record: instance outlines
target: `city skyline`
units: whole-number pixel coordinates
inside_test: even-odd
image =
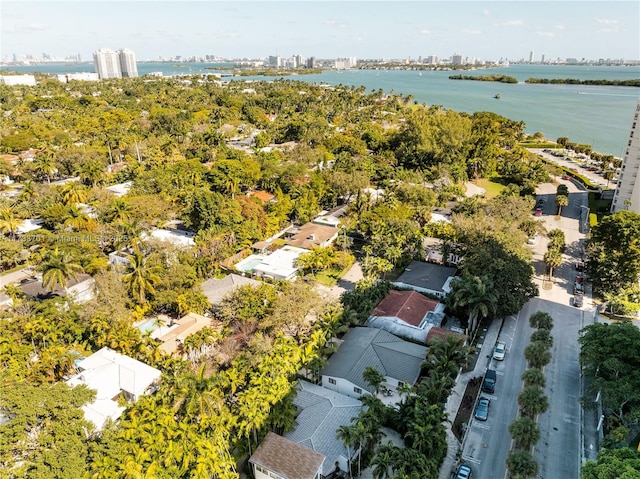
[[[640,3],[633,1],[513,1],[393,2],[367,1],[337,2],[331,1],[239,2],[209,1],[178,2],[172,1],[86,2],[21,2],[10,0],[0,5],[2,60],[24,55],[63,57],[76,50],[84,60],[92,57],[93,51],[115,44],[131,49],[141,61],[178,56],[200,56],[213,55],[224,58],[262,58],[276,54],[286,57],[298,54],[320,58],[355,56],[359,58],[413,58],[432,55],[447,58],[455,53],[483,60],[528,60],[534,51],[533,60],[559,58],[640,60]]]

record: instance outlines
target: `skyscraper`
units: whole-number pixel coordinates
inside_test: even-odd
[[[612,205],[612,212],[616,212],[625,209],[640,213],[640,127],[639,121],[640,117],[640,100],[638,100],[633,119],[628,142],[620,172],[617,186]]]
[[[120,49],[118,52],[118,56],[120,67],[121,73],[123,77],[136,77],[138,76],[136,60],[134,52],[128,49]]]
[[[122,76],[118,54],[114,51],[106,48],[102,48],[93,53],[94,62],[98,75],[100,79],[121,78]]]

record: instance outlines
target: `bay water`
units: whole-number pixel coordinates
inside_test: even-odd
[[[541,132],[545,137],[554,140],[564,135],[574,142],[591,145],[594,150],[619,157],[623,156],[637,102],[640,97],[640,87],[533,84],[524,83],[527,78],[537,78],[627,80],[640,78],[640,67],[616,66],[546,65],[518,64],[503,68],[483,69],[461,72],[420,70],[332,70],[310,75],[291,75],[282,78],[307,82],[337,85],[364,86],[368,91],[381,89],[385,92],[411,95],[416,102],[430,106],[435,105],[461,112],[491,111],[511,119],[524,122],[526,133]],[[160,72],[167,76],[216,73],[221,64],[198,63],[138,62],[139,75]],[[50,64],[2,67],[3,69],[27,73],[33,72],[57,74],[95,71],[92,62],[70,65]],[[448,76],[459,73],[466,75],[502,74],[514,77],[519,81],[516,85],[493,82],[450,80]],[[271,80],[278,77],[234,77],[229,80]]]

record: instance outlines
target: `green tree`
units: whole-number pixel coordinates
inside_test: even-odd
[[[18,218],[12,208],[8,206],[0,206],[0,230],[5,234],[9,233],[14,240],[19,227],[23,224],[22,220]]]
[[[470,335],[474,333],[477,327],[479,318],[484,318],[492,314],[496,311],[498,298],[494,292],[492,282],[486,277],[465,275],[461,278],[451,283],[451,292],[447,297],[448,304],[455,309],[463,309],[467,311],[468,315],[468,324]]]
[[[598,454],[597,461],[587,461],[581,469],[581,479],[600,479],[605,478],[628,479],[640,478],[640,453],[629,447],[622,448],[608,449],[602,449]]]
[[[530,367],[537,368],[542,368],[550,362],[551,358],[551,354],[548,347],[545,343],[539,342],[534,342],[525,347],[525,357]]]
[[[508,469],[513,479],[531,479],[535,478],[538,472],[538,465],[530,452],[522,450],[517,450],[510,453],[509,454],[506,461]]]
[[[532,418],[545,412],[548,408],[549,404],[548,399],[545,395],[541,387],[537,386],[526,386],[520,393],[518,397],[518,403],[523,414]]]
[[[48,288],[51,292],[58,286],[65,288],[70,277],[77,281],[78,274],[83,272],[82,266],[74,261],[74,259],[67,253],[56,248],[46,253],[39,267],[43,274],[42,279],[43,286]]]
[[[535,445],[540,438],[540,432],[537,423],[529,417],[523,416],[512,422],[509,426],[509,432],[516,443],[516,447],[522,449],[529,450],[531,446]]]
[[[598,323],[585,327],[578,341],[581,345],[580,358],[583,374],[587,378],[588,394],[594,397],[600,391],[603,408],[607,415],[613,414],[621,424],[627,425],[633,422],[640,413],[640,339],[640,330],[630,322],[611,323]]]
[[[555,203],[558,208],[558,212],[557,215],[560,216],[561,214],[562,208],[568,205],[569,201],[568,196],[564,195],[556,195],[555,199]]]
[[[557,249],[550,249],[544,254],[543,259],[544,262],[547,266],[549,279],[551,279],[553,274],[553,269],[561,265],[562,263],[562,253]]]
[[[153,260],[145,256],[144,253],[138,250],[134,250],[133,254],[128,256],[129,264],[127,268],[127,272],[123,275],[122,279],[132,297],[140,304],[146,303],[148,296],[156,294],[155,287],[160,280],[159,276],[161,269],[159,265],[154,264]]]
[[[379,389],[381,385],[385,380],[384,374],[382,374],[372,366],[367,366],[363,372],[362,376],[365,382],[374,388],[375,394],[379,394]]]
[[[553,328],[553,318],[547,313],[540,311],[538,311],[531,315],[529,320],[530,326],[537,329],[543,329],[549,331]]]
[[[640,270],[640,214],[630,211],[622,210],[614,214],[604,217],[591,231],[591,236],[587,243],[587,256],[586,271],[592,281],[594,291],[601,296],[607,293],[616,293],[620,290],[638,287],[637,280]]]
[[[523,372],[521,378],[525,386],[535,386],[544,387],[546,382],[544,374],[540,369],[536,368],[529,368]]]

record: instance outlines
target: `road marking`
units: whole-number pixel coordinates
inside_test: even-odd
[[[478,428],[486,430],[490,430],[490,426],[484,424],[480,424],[476,422],[474,422],[474,427],[478,427]]]
[[[468,456],[463,455],[462,458],[466,461],[476,464],[481,464],[481,461],[478,459]]]

